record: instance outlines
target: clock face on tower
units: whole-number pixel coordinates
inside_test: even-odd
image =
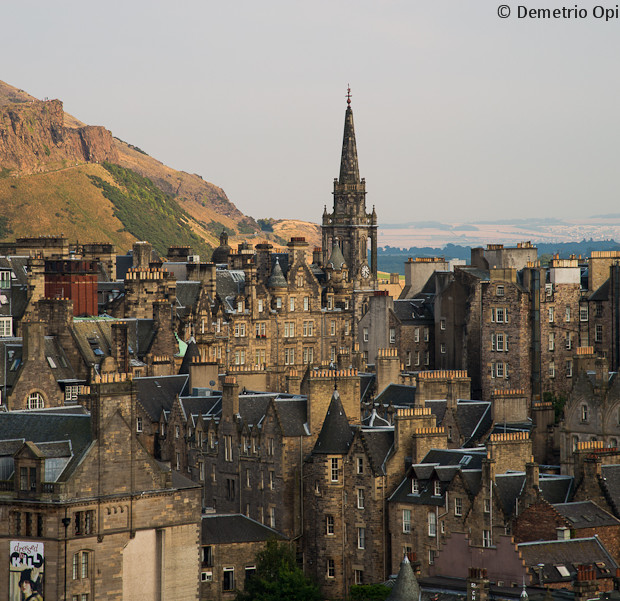
[[[370,275],[370,270],[368,266],[369,265],[363,265],[361,268],[360,272],[362,277],[364,278],[368,278]]]

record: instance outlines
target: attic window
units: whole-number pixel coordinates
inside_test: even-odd
[[[419,495],[420,490],[419,487],[419,480],[415,478],[413,478],[411,482],[411,490],[412,494],[417,495]]]
[[[562,577],[569,577],[570,573],[568,569],[567,569],[565,565],[560,564],[555,566],[558,571]]]
[[[441,496],[441,485],[439,480],[434,480],[434,490],[433,495],[436,496]]]
[[[56,369],[57,367],[57,366],[54,360],[51,356],[47,356],[47,360],[49,364],[52,369]]]
[[[10,371],[16,371],[20,365],[21,363],[21,359],[19,358],[15,358],[17,359],[14,359],[10,367]]]
[[[469,464],[470,460],[471,462],[472,456],[470,455],[465,455],[460,459],[459,464],[464,466]]]

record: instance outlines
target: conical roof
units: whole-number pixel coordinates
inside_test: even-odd
[[[276,257],[276,262],[268,281],[268,287],[272,288],[277,287],[287,287],[287,282],[285,278],[281,267],[278,259]]]
[[[400,565],[400,570],[391,592],[385,601],[419,601],[421,592],[419,585],[407,556],[406,555]]]
[[[339,182],[340,184],[347,183],[359,183],[360,179],[359,174],[358,159],[352,109],[351,108],[349,98],[345,116],[345,120],[341,160]]]
[[[326,416],[316,443],[313,452],[319,454],[345,454],[347,453],[353,437],[353,432],[349,423],[337,390],[334,390]]]
[[[341,270],[343,265],[346,263],[341,251],[340,247],[336,241],[334,241],[331,254],[327,264],[332,266],[337,271]]]

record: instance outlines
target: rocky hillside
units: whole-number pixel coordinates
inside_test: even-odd
[[[125,249],[134,239],[158,235],[157,247],[161,249],[167,244],[191,244],[199,247],[202,254],[217,245],[222,230],[227,230],[230,244],[249,238],[267,239],[280,246],[292,236],[305,236],[312,246],[320,244],[317,225],[297,221],[273,220],[273,231],[261,231],[255,220],[239,211],[222,189],[197,175],[171,169],[135,146],[116,137],[104,127],[87,125],[64,112],[61,100],[38,100],[25,92],[0,81],[0,230],[0,240],[25,235],[40,235],[61,232],[71,239],[109,240]],[[139,220],[135,217],[135,206],[147,208]],[[162,194],[154,192],[153,184]]]

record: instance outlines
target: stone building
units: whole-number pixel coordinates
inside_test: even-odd
[[[18,562],[8,556],[18,545],[23,552],[32,552],[27,575],[45,598],[116,599],[198,599],[200,496],[199,487],[180,475],[162,468],[138,441],[135,430],[135,387],[123,373],[96,378],[83,400],[91,415],[48,410],[0,414],[0,436],[3,442],[3,476],[0,500],[2,549],[0,553],[6,569],[0,573],[0,586],[14,596],[20,577]]]

